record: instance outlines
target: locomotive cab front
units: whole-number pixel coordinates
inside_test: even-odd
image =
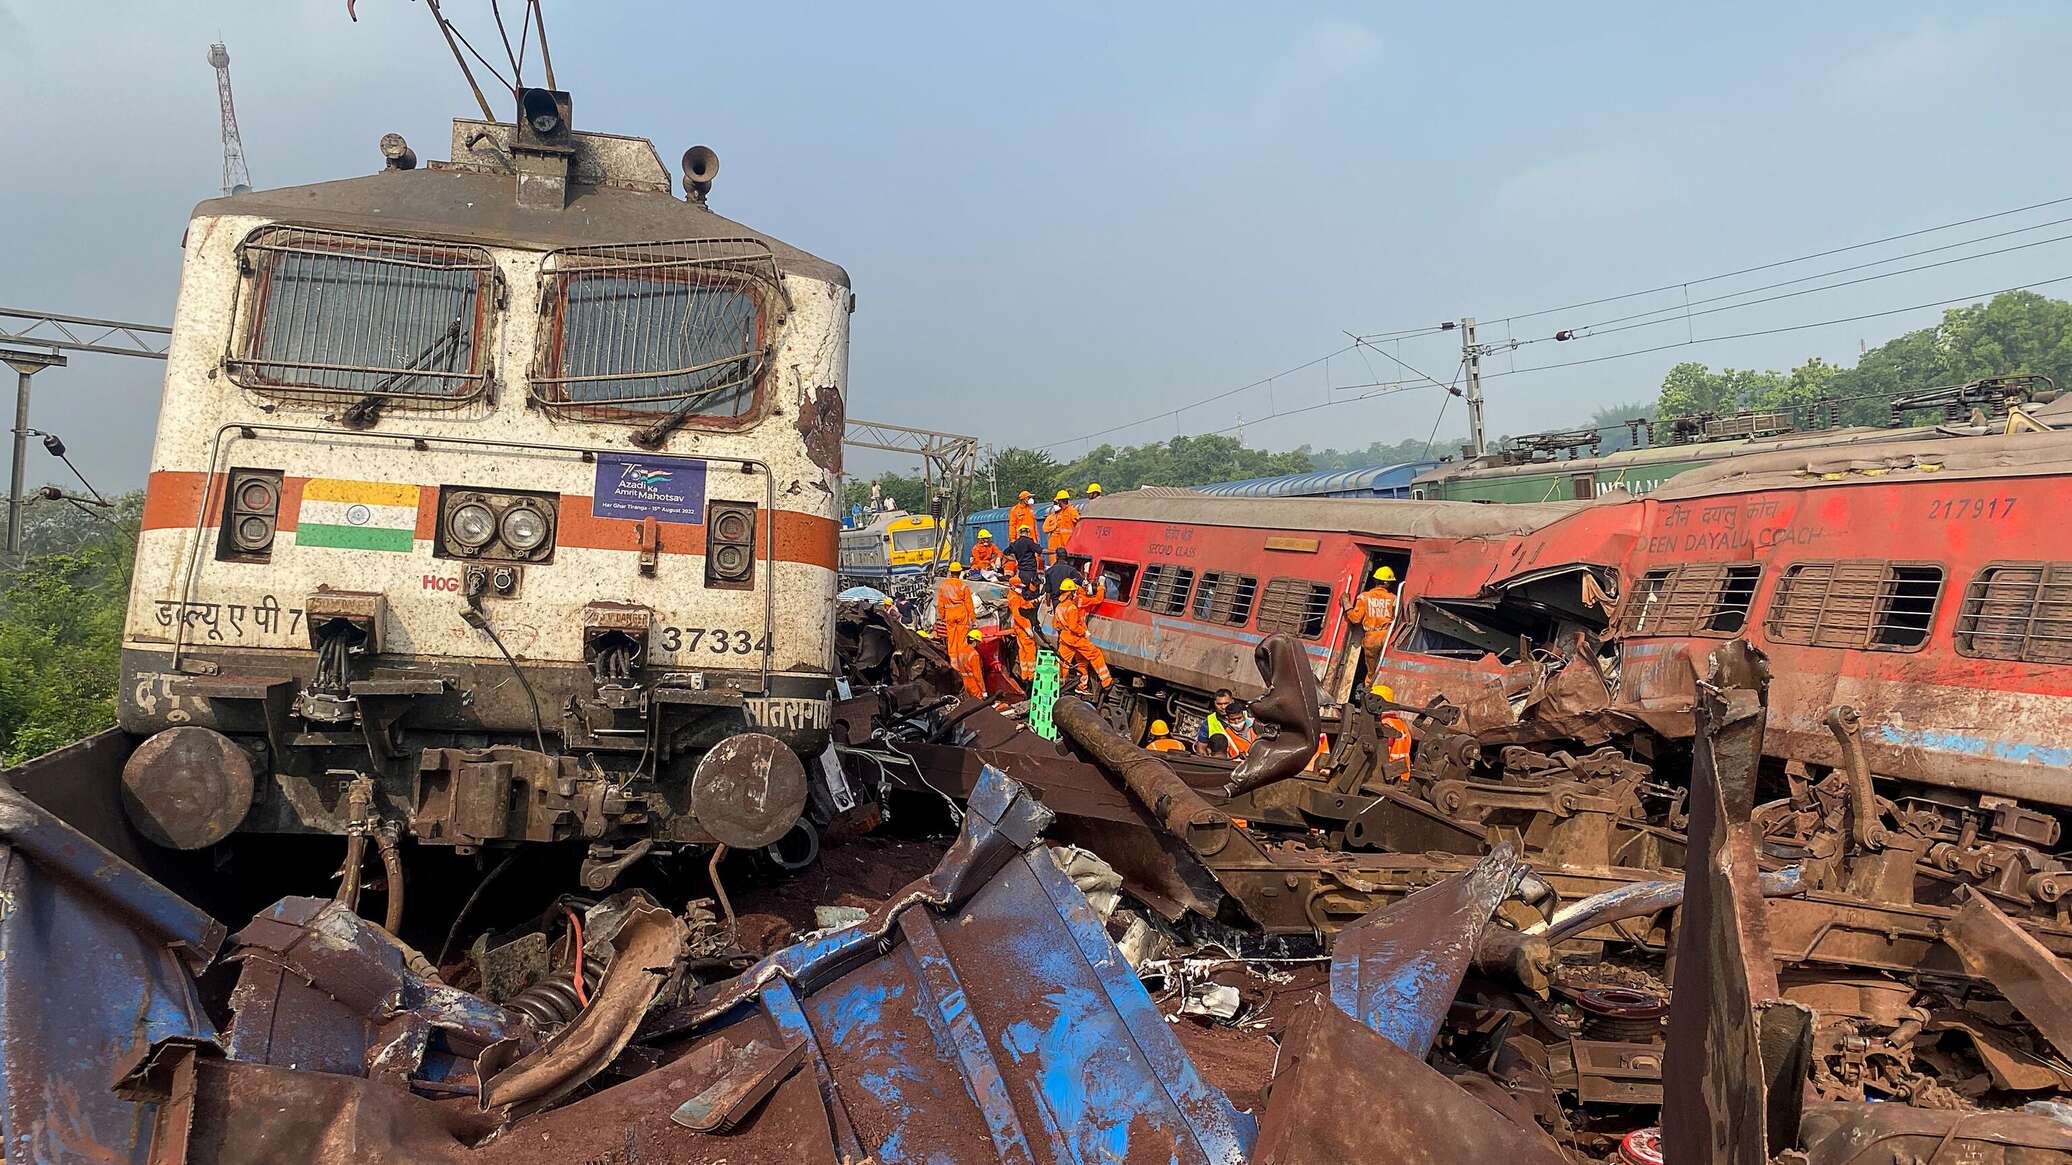
[[[378,826],[464,849],[514,841],[588,841],[584,881],[597,886],[649,849],[689,844],[768,845],[797,824],[807,790],[802,762],[825,748],[830,710],[838,493],[851,291],[842,269],[717,215],[704,204],[717,161],[701,147],[686,154],[682,201],[652,144],[640,139],[569,130],[566,94],[526,90],[541,116],[453,123],[452,161],[420,169],[400,137],[383,140],[388,168],[368,177],[210,200],[191,219],[123,649],[122,727],[147,738],[125,771],[125,806],[142,832],[161,844],[197,849],[238,831],[351,833]]]

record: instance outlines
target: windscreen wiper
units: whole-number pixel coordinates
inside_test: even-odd
[[[432,370],[427,366],[445,351],[445,367],[438,371],[451,372],[458,353],[462,320],[457,316],[446,331],[405,366],[405,370],[393,374],[378,384],[365,396],[340,414],[338,421],[351,428],[368,428],[376,423],[386,402],[392,394],[422,377],[423,372]]]

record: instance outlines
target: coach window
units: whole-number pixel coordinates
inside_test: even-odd
[[[1701,563],[1648,570],[1628,593],[1620,630],[1627,635],[1737,635],[1744,627],[1760,576],[1760,567],[1753,563]]]
[[[273,397],[331,405],[343,398],[355,401],[341,417],[349,424],[372,425],[385,405],[405,401],[421,407],[449,407],[480,395],[486,384],[485,341],[496,271],[486,251],[478,248],[295,227],[265,227],[254,232],[239,247],[244,322],[225,366],[233,382]]]
[[[1851,560],[1791,564],[1780,581],[1764,626],[1769,637],[1779,642],[1831,648],[1912,651],[1926,643],[1944,578],[1943,568],[1936,564]]]
[[[1193,618],[1208,623],[1241,626],[1249,620],[1258,581],[1252,576],[1223,572],[1211,572],[1203,574],[1195,593],[1191,610]]]
[[[1257,626],[1261,632],[1294,634],[1307,639],[1321,638],[1330,604],[1331,590],[1329,586],[1295,578],[1277,578],[1267,583],[1258,603]]]
[[[1138,566],[1134,563],[1103,560],[1100,565],[1099,572],[1104,598],[1127,603],[1132,599],[1134,585],[1138,572]]]
[[[1982,569],[1968,587],[1957,619],[1955,643],[1960,654],[1972,657],[2052,664],[2072,663],[2072,563],[2014,562],[1992,564]]]
[[[532,399],[551,412],[644,425],[638,443],[657,444],[678,426],[734,426],[750,420],[760,400],[762,379],[785,304],[781,280],[769,247],[754,240],[706,240],[567,249],[549,253],[543,272],[541,350],[532,379]]]

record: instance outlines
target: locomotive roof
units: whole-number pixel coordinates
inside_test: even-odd
[[[1730,459],[1682,473],[1648,496],[1661,500],[1683,500],[1725,493],[1922,480],[1951,480],[2072,474],[2072,431],[2059,430],[1998,436],[1939,436],[1895,443],[1839,446],[1755,454]]]
[[[1171,487],[1148,487],[1104,496],[1081,506],[1083,516],[1202,525],[1361,534],[1392,537],[1437,537],[1460,538],[1525,534],[1597,503],[1591,501],[1497,505],[1460,502],[1343,498],[1257,498],[1213,496]]]
[[[206,200],[195,207],[194,216],[249,215],[315,227],[385,234],[419,234],[443,240],[537,250],[650,242],[748,238],[768,244],[783,272],[848,286],[848,275],[841,267],[669,193],[668,173],[646,140],[585,132],[576,134],[577,154],[569,176],[566,207],[558,210],[521,208],[516,202],[514,177],[492,153],[467,154],[470,139],[508,140],[510,125],[459,120],[454,123],[453,162],[431,162],[426,168],[382,171],[362,177],[248,192]]]

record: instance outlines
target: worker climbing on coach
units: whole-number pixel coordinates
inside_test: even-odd
[[[976,699],[986,699],[987,691],[979,646],[984,639],[980,631],[971,629],[951,640],[947,645],[951,663],[960,676],[966,694]]]
[[[1061,585],[1055,616],[1061,672],[1060,691],[1076,691],[1080,685],[1079,674],[1082,667],[1096,682],[1096,690],[1092,698],[1097,704],[1113,682],[1102,651],[1092,638],[1087,623],[1087,610],[1082,601],[1082,591],[1076,580],[1067,578]]]
[[[975,619],[975,601],[970,587],[963,577],[963,563],[954,561],[949,564],[947,576],[938,586],[935,598],[936,622],[941,626],[945,643],[952,645],[963,642]]]
[[[1011,629],[1017,646],[1019,675],[1025,685],[1032,682],[1036,671],[1039,642],[1039,633],[1036,620],[1037,601],[1034,583],[1027,582],[1008,587],[1005,599]]]
[[[1061,488],[1056,495],[1054,503],[1044,520],[1045,542],[1047,550],[1054,556],[1065,549],[1080,520],[1080,512],[1073,503],[1071,490]]]
[[[1021,534],[1025,526],[1032,532],[1040,529],[1033,502],[1033,494],[1027,489],[1019,491],[1018,499],[1010,509],[1008,521],[1008,527],[1010,542]]]
[[[1411,759],[1411,733],[1407,720],[1392,708],[1383,707],[1394,703],[1394,692],[1388,685],[1375,683],[1369,691],[1377,702],[1375,710],[1385,755],[1382,771],[1385,780],[1404,782],[1409,780]]]
[[[1153,720],[1150,726],[1150,740],[1145,746],[1147,750],[1157,752],[1183,752],[1187,749],[1182,742],[1172,736],[1169,724],[1164,719]]]
[[[1348,619],[1362,628],[1361,657],[1367,682],[1373,683],[1398,610],[1397,598],[1392,588],[1396,581],[1395,571],[1385,564],[1376,568],[1372,574],[1373,585],[1347,600],[1343,606]]]
[[[994,541],[990,530],[982,529],[978,533],[971,554],[971,569],[977,573],[991,574],[1001,569],[1002,554],[999,547]]]

